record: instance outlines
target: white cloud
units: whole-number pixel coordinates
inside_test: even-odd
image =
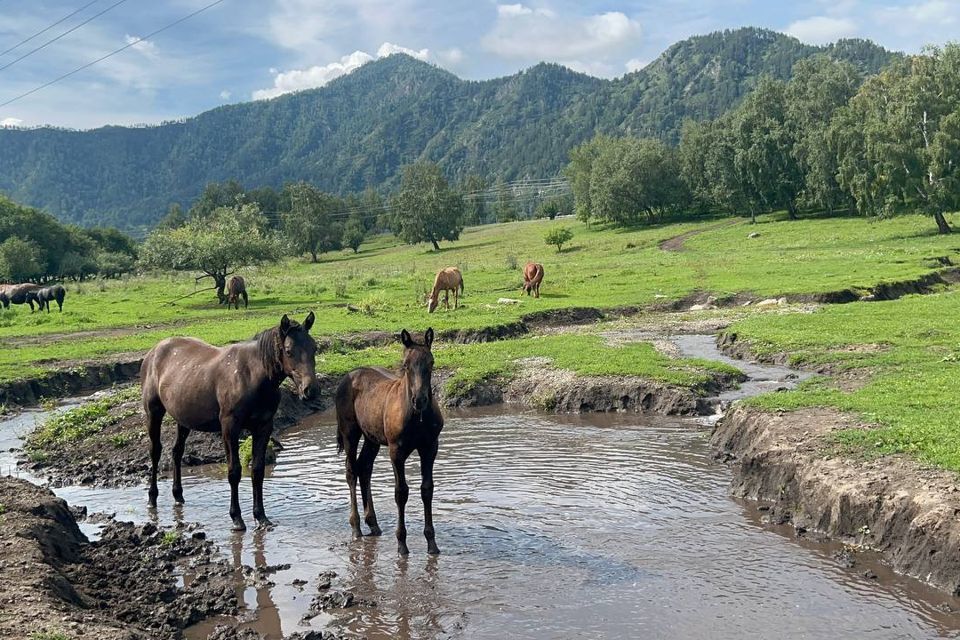
[[[232,96],[232,92],[228,90],[222,90],[219,94],[219,98],[224,101],[230,100]]]
[[[455,47],[447,50],[442,50],[438,52],[437,57],[438,61],[444,66],[456,66],[464,61],[464,52],[459,48]]]
[[[156,46],[152,41],[146,40],[142,40],[138,37],[127,34],[125,37],[125,44],[132,45],[130,48],[148,57],[155,58],[158,52]]]
[[[575,61],[592,66],[607,62],[606,58],[629,43],[634,43],[642,31],[639,22],[618,11],[586,16],[560,17],[550,9],[532,9],[521,4],[513,5],[498,5],[496,22],[492,30],[483,37],[482,44],[485,49],[505,58],[533,61]]]
[[[575,71],[597,77],[608,77],[614,74],[614,68],[608,63],[600,61],[564,60],[559,63]]]
[[[821,16],[816,16],[796,21],[789,25],[784,32],[808,44],[820,45],[830,43],[842,38],[852,37],[857,34],[858,30],[857,24],[852,20],[848,18]]]
[[[23,124],[23,120],[18,118],[12,117],[8,117],[0,120],[0,127],[17,127]]]
[[[405,54],[420,60],[425,61],[429,59],[430,53],[428,49],[413,50],[402,46],[387,42],[384,42],[379,48],[376,55],[377,58],[387,57],[394,54]]]
[[[637,71],[647,66],[651,62],[648,60],[636,58],[631,58],[624,65],[627,72],[630,73]]]
[[[356,51],[348,55],[341,57],[339,61],[320,66],[313,66],[306,69],[297,69],[276,73],[274,77],[274,86],[270,88],[254,91],[252,97],[256,100],[273,98],[286,93],[319,87],[324,85],[336,78],[349,73],[370,61],[374,60],[374,57],[362,51]]]
[[[895,7],[886,7],[875,14],[877,22],[897,34],[904,36],[919,34],[928,38],[935,32],[940,32],[955,29],[960,22],[960,3],[943,0],[927,0],[929,1]]]

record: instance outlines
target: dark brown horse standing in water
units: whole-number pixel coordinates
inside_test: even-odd
[[[366,522],[372,535],[381,535],[371,496],[370,483],[374,460],[381,446],[387,444],[394,473],[398,523],[396,532],[399,554],[408,555],[404,511],[409,492],[405,476],[405,461],[414,450],[418,452],[421,464],[421,496],[423,501],[425,522],[424,533],[430,554],[439,554],[432,520],[433,468],[438,449],[438,438],[444,424],[442,415],[432,392],[431,379],[434,361],[431,350],[434,334],[432,327],[426,331],[423,343],[417,343],[405,329],[400,335],[404,348],[401,375],[378,368],[358,368],[347,374],[339,384],[336,394],[336,406],[338,426],[338,451],[346,450],[346,477],[350,490],[350,522],[355,538],[362,536],[356,496],[356,482],[359,477]],[[357,448],[362,435],[364,442],[358,458]]]
[[[245,280],[240,276],[233,276],[228,284],[227,295],[227,299],[228,309],[232,304],[239,310],[239,297],[243,298],[245,308],[248,308],[248,296],[245,284]]]
[[[524,268],[523,274],[524,280],[523,291],[529,295],[532,293],[536,298],[540,298],[540,288],[544,275],[544,270],[541,263],[528,262]]]
[[[241,476],[239,453],[239,437],[242,429],[248,429],[253,439],[252,470],[254,517],[261,526],[271,525],[265,514],[262,494],[266,449],[280,397],[279,386],[287,376],[293,380],[302,399],[307,399],[316,393],[318,386],[315,370],[316,343],[308,333],[314,322],[314,314],[310,312],[302,325],[283,316],[279,325],[260,333],[250,341],[218,348],[196,339],[177,337],[164,339],[146,355],[141,368],[142,397],[152,446],[151,451],[150,504],[156,507],[158,465],[162,448],[160,438],[161,422],[167,412],[178,424],[177,438],[173,450],[174,473],[172,494],[177,502],[182,502],[181,464],[185,443],[190,430],[221,433],[229,466],[228,477],[231,488],[230,514],[235,532],[245,530],[238,499],[238,486]]]

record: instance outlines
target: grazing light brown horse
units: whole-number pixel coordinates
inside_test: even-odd
[[[302,400],[314,396],[318,389],[315,370],[316,343],[309,334],[315,318],[311,311],[302,325],[284,315],[278,326],[262,331],[249,341],[219,348],[193,338],[177,337],[164,339],[146,355],[141,368],[142,399],[151,441],[151,470],[149,496],[151,506],[156,506],[158,465],[162,449],[160,438],[161,422],[168,412],[178,425],[177,437],[173,450],[174,473],[172,494],[177,502],[182,503],[181,462],[187,437],[191,430],[221,433],[228,463],[228,478],[231,489],[230,514],[235,532],[245,530],[238,499],[238,487],[241,476],[239,453],[239,437],[242,429],[248,429],[253,439],[252,473],[254,516],[260,526],[271,525],[264,512],[262,492],[266,450],[280,398],[279,385],[289,376],[293,381]]]
[[[244,278],[240,276],[234,276],[229,280],[227,291],[228,295],[227,299],[228,309],[232,304],[239,310],[239,298],[243,298],[245,308],[248,308],[248,296]]]
[[[425,522],[424,533],[430,554],[439,554],[432,518],[433,468],[438,449],[438,438],[444,424],[439,406],[432,392],[431,379],[434,362],[431,348],[435,333],[429,328],[422,343],[417,343],[405,329],[400,335],[404,348],[401,375],[379,368],[359,368],[350,372],[341,380],[336,393],[336,406],[338,426],[338,451],[346,450],[346,479],[350,489],[350,522],[355,539],[362,536],[356,496],[356,482],[359,477],[366,522],[370,529],[370,535],[381,535],[372,500],[370,485],[374,459],[382,445],[387,445],[395,479],[395,499],[398,511],[397,537],[399,554],[408,555],[404,511],[409,492],[405,476],[405,461],[414,450],[418,452],[421,465],[421,496],[423,501]],[[357,448],[362,435],[364,442],[358,458]]]
[[[536,298],[540,298],[540,286],[544,276],[544,272],[543,265],[539,263],[529,262],[524,267],[523,275],[524,279],[523,290],[529,295],[532,293]]]
[[[439,303],[439,294],[443,291],[445,296],[444,301],[445,306],[449,311],[449,292],[453,291],[455,300],[454,309],[458,308],[458,296],[463,294],[464,287],[462,275],[460,271],[457,267],[449,267],[439,270],[435,279],[432,291],[428,300],[428,312],[433,314]]]

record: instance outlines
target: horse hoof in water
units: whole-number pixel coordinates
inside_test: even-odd
[[[409,550],[406,544],[404,543],[399,543],[398,546],[398,554],[401,556],[405,557],[409,555]]]
[[[428,545],[428,549],[427,553],[430,555],[439,555],[440,551],[436,543],[430,542]]]
[[[174,502],[181,505],[185,503],[185,501],[182,492],[180,493],[175,493],[173,494]]]
[[[246,531],[246,525],[242,519],[235,519],[232,526],[231,530],[234,532],[242,532]]]
[[[371,526],[370,528],[370,532],[368,535],[372,537],[378,537],[382,535],[382,531],[380,527],[378,526]]]
[[[272,529],[275,525],[265,516],[257,519],[257,529]]]

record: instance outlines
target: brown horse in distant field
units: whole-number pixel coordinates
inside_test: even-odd
[[[428,300],[428,312],[433,314],[439,303],[439,294],[444,291],[444,305],[449,311],[449,292],[453,291],[455,300],[454,309],[458,308],[458,296],[463,294],[464,287],[462,275],[460,271],[457,267],[447,267],[439,271],[436,276],[432,291]]]
[[[10,304],[29,304],[32,313],[34,310],[34,298],[33,294],[41,288],[38,284],[28,283],[10,284],[0,286],[0,302],[6,310]]]
[[[523,275],[524,279],[523,290],[529,295],[532,293],[536,298],[540,298],[540,286],[544,276],[544,269],[541,263],[528,262],[524,268]]]
[[[60,312],[62,312],[62,306],[65,298],[66,292],[65,288],[61,285],[52,285],[31,292],[27,294],[28,301],[36,302],[41,310],[46,309],[49,314],[50,310],[50,301],[56,301]]]
[[[248,307],[248,296],[244,278],[240,276],[234,276],[229,280],[227,291],[228,296],[227,299],[228,309],[232,304],[239,310],[239,298],[243,297],[245,309]]]
[[[280,399],[279,385],[290,376],[303,400],[315,395],[318,388],[315,370],[316,343],[309,334],[315,318],[311,311],[301,325],[284,315],[279,325],[261,332],[250,341],[219,348],[192,338],[175,337],[163,340],[146,355],[141,368],[142,399],[151,441],[151,471],[149,497],[151,506],[156,506],[158,465],[162,448],[160,437],[161,425],[165,413],[169,413],[179,426],[173,452],[174,472],[172,493],[177,502],[182,502],[181,462],[189,430],[221,433],[228,463],[228,477],[231,489],[230,514],[235,532],[245,530],[238,499],[238,486],[241,476],[239,453],[239,437],[242,429],[247,429],[253,437],[252,473],[254,516],[260,526],[270,526],[263,505],[263,485],[266,449]]]
[[[433,468],[438,449],[438,438],[444,424],[438,403],[433,396],[431,382],[434,360],[431,350],[434,335],[433,328],[427,330],[422,343],[417,343],[405,329],[400,335],[404,348],[401,375],[379,368],[359,368],[350,372],[340,381],[336,394],[338,452],[346,449],[346,477],[350,490],[350,522],[355,539],[362,536],[356,496],[356,482],[359,477],[366,522],[373,536],[381,535],[372,500],[370,485],[374,459],[382,445],[387,445],[394,473],[398,523],[396,532],[399,554],[408,555],[404,511],[409,491],[405,476],[405,461],[414,450],[418,452],[421,465],[421,496],[423,501],[425,523],[424,534],[427,541],[429,554],[439,554],[432,520]],[[357,458],[357,448],[362,435],[365,442]]]

